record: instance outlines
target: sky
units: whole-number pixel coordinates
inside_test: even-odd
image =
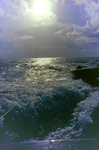
[[[99,57],[99,0],[0,0],[0,59],[21,58],[25,58],[46,57]]]

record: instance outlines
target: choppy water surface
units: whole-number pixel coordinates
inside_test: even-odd
[[[0,122],[0,143],[6,143],[36,140],[64,139],[89,138],[99,138],[99,96],[98,87],[93,87],[80,79],[75,81],[72,77],[71,70],[76,69],[77,65],[81,65],[85,68],[92,68],[99,67],[99,58],[26,58],[28,59],[14,60],[0,60],[0,113],[1,117]],[[15,107],[6,114],[5,113],[15,105]]]

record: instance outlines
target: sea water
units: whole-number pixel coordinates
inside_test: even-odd
[[[82,79],[74,80],[71,71],[76,69],[77,66],[80,65],[84,68],[95,68],[99,67],[99,58],[88,58],[29,58],[14,60],[0,60],[0,144],[10,143],[23,142],[55,140],[85,139],[88,138],[99,138],[99,87],[92,86],[83,81]]]

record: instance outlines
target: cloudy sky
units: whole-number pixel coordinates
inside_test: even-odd
[[[15,58],[38,57],[79,57],[83,56],[86,57],[99,56],[99,0],[0,0],[0,58]]]

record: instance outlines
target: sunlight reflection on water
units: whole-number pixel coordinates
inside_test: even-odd
[[[39,66],[44,65],[50,64],[53,59],[54,58],[36,58],[35,66],[36,65],[41,65]]]

